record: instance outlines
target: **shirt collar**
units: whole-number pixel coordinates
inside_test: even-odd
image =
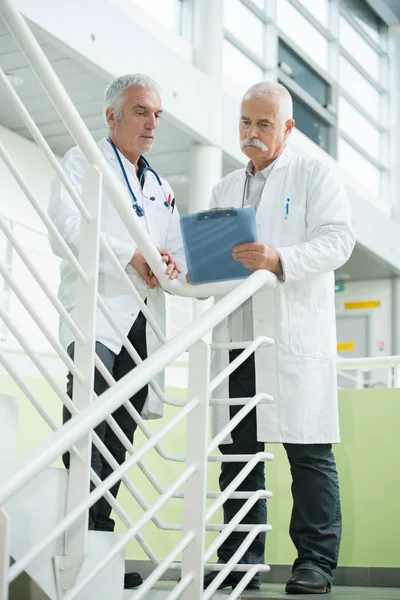
[[[262,170],[258,172],[255,175],[253,172],[253,164],[251,160],[248,163],[246,167],[246,172],[249,176],[254,177],[257,175],[261,174],[263,175],[265,179],[267,179],[269,174],[273,167],[275,163],[278,159],[279,157],[276,159],[269,165]]]

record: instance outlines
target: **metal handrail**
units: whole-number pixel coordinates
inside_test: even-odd
[[[125,402],[126,398],[132,396],[160,371],[194,344],[263,286],[267,286],[272,290],[277,284],[276,277],[267,271],[257,271],[241,283],[238,289],[231,291],[193,323],[184,331],[179,333],[163,347],[110,388],[103,393],[99,402],[93,403],[84,409],[61,428],[50,438],[25,459],[21,463],[11,476],[0,488],[0,505],[8,499],[44,468],[70,448],[79,439],[93,429],[109,415]]]
[[[392,355],[394,356],[378,357],[352,358],[337,358],[337,371],[348,370],[363,370],[368,371],[374,369],[382,368],[399,367],[400,365],[400,355]]]

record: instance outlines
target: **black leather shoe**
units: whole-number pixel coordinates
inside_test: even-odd
[[[316,571],[309,569],[297,569],[287,583],[285,590],[287,594],[322,594],[330,592],[330,584],[326,577]]]
[[[229,587],[233,589],[239,584],[240,578],[235,578],[232,574],[226,575],[226,577],[218,587],[218,589],[223,589]],[[218,571],[212,571],[204,575],[204,590],[209,586],[219,573]],[[245,589],[250,590],[259,590],[261,586],[250,583],[248,583]]]
[[[143,582],[142,578],[139,573],[131,572],[133,573],[126,573],[124,577],[124,589],[132,589],[137,587],[141,585]]]

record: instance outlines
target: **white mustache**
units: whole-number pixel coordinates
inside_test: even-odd
[[[259,140],[256,138],[246,138],[246,139],[240,141],[240,148],[242,149],[247,146],[252,146],[256,147],[265,153],[268,149],[268,147]]]

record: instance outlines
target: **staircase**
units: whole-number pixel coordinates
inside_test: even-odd
[[[246,474],[244,469],[224,492],[207,492],[207,462],[222,462],[233,457],[212,454],[235,425],[232,421],[210,443],[208,435],[208,410],[210,405],[227,405],[227,398],[212,398],[212,392],[231,373],[228,366],[212,381],[210,374],[211,346],[203,340],[212,329],[261,288],[272,290],[277,284],[276,276],[264,271],[257,271],[246,280],[193,286],[168,279],[157,250],[131,207],[127,191],[115,177],[50,65],[37,41],[11,0],[0,0],[0,13],[63,121],[82,150],[89,164],[81,197],[77,196],[48,145],[1,69],[0,80],[12,104],[68,191],[81,213],[80,256],[76,257],[54,227],[27,185],[4,147],[0,144],[0,157],[26,195],[27,199],[78,275],[77,316],[75,321],[68,315],[47,283],[39,261],[32,261],[0,215],[0,230],[46,296],[49,306],[56,310],[75,334],[77,350],[73,364],[46,321],[46,309],[34,305],[9,267],[0,263],[0,274],[64,364],[74,375],[74,403],[69,399],[62,384],[51,374],[27,336],[23,335],[4,307],[0,305],[0,319],[51,389],[60,411],[63,403],[74,416],[61,428],[16,369],[12,368],[0,348],[0,363],[21,391],[24,402],[29,402],[52,431],[50,436],[19,462],[15,460],[18,408],[15,399],[0,395],[0,416],[2,425],[0,473],[0,600],[11,599],[19,576],[26,574],[33,582],[28,593],[37,600],[42,596],[56,600],[118,600],[130,598],[134,600],[161,598],[189,600],[210,600],[220,581],[234,568],[245,572],[242,581],[228,597],[236,600],[256,571],[269,571],[269,565],[239,565],[240,551],[222,569],[210,562],[225,536],[238,529],[248,532],[244,545],[259,531],[270,531],[270,526],[240,525],[240,512],[227,524],[210,524],[210,520],[236,491]],[[94,353],[95,324],[93,316],[98,308],[112,324],[112,316],[99,295],[96,285],[100,245],[122,276],[163,347],[142,363],[124,335],[123,342],[138,366],[117,383]],[[116,209],[164,290],[173,295],[189,298],[220,297],[219,302],[168,341],[132,282],[99,232],[100,202],[103,185]],[[154,434],[127,400],[148,383],[165,405],[174,406],[175,412]],[[136,591],[123,592],[124,547],[135,539],[154,566],[152,573]],[[177,401],[167,397],[156,382],[157,374],[189,351],[189,389],[187,401]],[[88,508],[105,495],[122,523],[123,531],[117,534],[88,531]],[[106,419],[127,449],[126,461],[119,466],[92,431]],[[147,440],[138,450],[131,445],[111,416],[124,403]],[[149,452],[156,452],[160,460],[181,463],[181,473],[167,486],[161,485],[144,461]],[[149,522],[157,527],[160,536],[166,531],[176,532],[176,545],[164,558],[146,542],[145,527]],[[103,483],[90,468],[90,451],[92,440],[115,470]],[[189,442],[184,456],[167,453],[163,441],[180,423]],[[109,490],[120,479],[131,502],[140,509],[138,519],[132,520],[119,503],[110,496]],[[134,466],[140,468],[156,495],[156,500],[149,505],[127,475]],[[164,521],[158,515],[171,499],[183,500],[184,514],[181,524]],[[111,386],[98,401],[90,402],[92,391],[91,377],[96,365]],[[153,590],[169,568],[181,570],[181,580],[172,590]],[[243,399],[245,405],[234,419],[241,419],[253,406],[274,400],[266,394],[259,394],[253,398]],[[239,345],[243,351],[237,366],[259,346],[274,344],[268,337]],[[219,576],[207,590],[202,590],[204,568],[220,570]],[[52,466],[68,450],[71,454],[70,472]],[[240,497],[250,503],[254,501],[254,493],[241,492]],[[206,548],[205,531],[215,532],[212,543]],[[270,461],[273,455],[261,453],[253,460]],[[238,455],[234,458],[247,463],[248,457]],[[221,351],[223,345],[213,344],[213,351]],[[206,499],[213,501],[206,511]],[[89,478],[95,485],[90,493]]]
[[[68,474],[65,469],[48,467],[15,494],[3,507],[8,517],[10,526],[9,553],[14,564],[25,556],[28,550],[32,548],[51,532],[66,514],[66,506]],[[50,544],[33,560],[25,566],[24,571],[36,585],[31,587],[34,591],[19,599],[15,591],[15,600],[46,599],[57,600],[60,596],[55,575],[54,558],[64,556],[64,539],[57,539]],[[0,395],[0,421],[2,425],[2,435],[0,439],[0,484],[11,475],[14,467],[17,443],[18,407],[16,399],[10,396]],[[76,598],[80,600],[93,600],[93,598],[111,598],[121,600],[123,596],[123,580],[126,560],[122,549],[102,573]],[[116,533],[90,531],[88,537],[87,557],[78,576],[77,584],[84,580],[87,575],[110,551],[120,535]],[[12,592],[9,600],[13,600]]]

